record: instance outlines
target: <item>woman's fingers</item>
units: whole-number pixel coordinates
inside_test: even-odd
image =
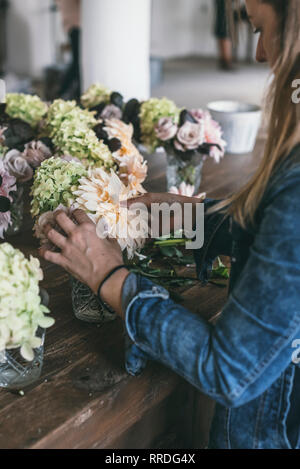
[[[58,211],[54,213],[54,216],[57,223],[63,230],[67,235],[70,235],[76,228],[76,226],[74,222],[67,216],[65,212],[61,211]]]
[[[55,264],[59,265],[66,270],[70,270],[68,268],[68,262],[66,258],[60,253],[57,253],[46,250],[43,255],[44,259]]]
[[[47,236],[48,238],[54,245],[63,250],[65,248],[67,241],[66,237],[59,233],[53,228],[52,229],[48,231]]]
[[[92,221],[84,211],[80,209],[76,209],[72,214],[72,215],[76,220],[79,224],[88,223],[93,224],[93,222]]]

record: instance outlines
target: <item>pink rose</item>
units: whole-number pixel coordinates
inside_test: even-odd
[[[35,168],[39,167],[42,162],[52,156],[50,149],[44,144],[40,141],[33,141],[25,145],[25,149],[22,155],[30,165],[34,168]]]
[[[178,125],[174,124],[172,118],[161,118],[158,122],[155,128],[155,132],[158,139],[162,141],[166,141],[171,139],[174,138],[178,130]]]
[[[202,122],[205,116],[206,111],[204,111],[201,109],[191,109],[193,110],[189,111],[192,116],[198,123]]]
[[[177,139],[174,143],[176,148],[181,151],[195,150],[204,143],[204,127],[203,122],[197,123],[192,123],[188,121],[179,128],[177,135]]]
[[[8,152],[5,156],[3,160],[4,165],[11,175],[12,175],[16,178],[18,182],[22,183],[30,180],[33,176],[33,171],[32,169],[26,160],[18,150],[13,149]]]
[[[216,146],[211,146],[209,156],[211,157],[218,163],[223,156],[225,152],[226,142],[222,138],[222,130],[220,126],[217,122],[213,120],[210,113],[206,112],[204,116],[205,138],[205,142],[207,143],[219,145],[220,149]]]

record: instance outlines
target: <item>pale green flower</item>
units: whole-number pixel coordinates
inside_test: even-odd
[[[76,101],[65,101],[61,99],[58,99],[53,102],[49,108],[47,115],[46,123],[50,131],[50,136],[58,130],[59,130],[63,122],[68,121],[74,122],[77,124],[83,124],[88,127],[91,128],[95,126],[97,122],[94,116],[94,113],[84,110],[77,106]]]
[[[29,361],[33,359],[33,349],[41,345],[41,340],[36,335],[38,327],[48,328],[53,325],[54,319],[44,315],[50,312],[46,307],[42,305],[39,293],[39,281],[43,279],[43,274],[38,259],[32,257],[28,260],[21,251],[14,249],[9,243],[4,243],[0,245],[0,352],[4,352],[5,349],[12,349],[20,347],[20,351],[23,357]]]
[[[47,104],[42,101],[38,96],[34,95],[25,94],[19,93],[8,93],[6,96],[6,113],[12,118],[19,118],[33,127],[36,127],[45,115],[46,115],[48,108]]]
[[[109,103],[111,94],[110,90],[104,86],[98,83],[94,83],[96,84],[91,85],[86,92],[82,95],[81,100],[81,104],[86,108],[90,108],[94,107],[103,102],[108,103]]]
[[[33,196],[31,212],[33,216],[37,216],[49,211],[53,211],[61,204],[68,207],[72,206],[73,198],[73,193],[79,185],[79,181],[82,177],[87,175],[87,172],[81,164],[73,161],[68,162],[61,159],[52,157],[52,158],[45,160],[37,170],[35,174],[31,194]]]
[[[149,147],[151,151],[154,151],[160,144],[155,132],[155,127],[160,119],[164,117],[171,117],[175,125],[179,123],[180,110],[173,101],[169,100],[166,98],[157,99],[159,98],[152,98],[147,101],[143,102],[141,106],[140,113],[142,141],[145,145]]]
[[[97,137],[93,129],[97,123],[94,117],[94,113],[79,108],[74,101],[69,101],[57,100],[50,106],[46,121],[50,135],[59,155],[67,154],[80,159],[85,167],[96,166],[104,166],[109,169],[114,166],[114,162],[113,157],[108,147],[101,141]]]

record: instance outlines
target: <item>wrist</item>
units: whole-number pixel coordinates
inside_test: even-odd
[[[122,268],[111,275],[103,284],[99,293],[102,301],[109,305],[118,315],[122,317],[124,316],[122,308],[122,293],[123,287],[125,280],[130,273],[128,269]]]

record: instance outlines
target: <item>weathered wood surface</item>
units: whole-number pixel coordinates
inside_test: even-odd
[[[212,401],[198,392],[167,368],[152,362],[138,378],[127,375],[124,369],[124,327],[120,319],[100,327],[81,322],[73,316],[68,275],[59,268],[42,261],[45,277],[43,284],[50,296],[50,309],[57,322],[46,334],[44,365],[41,378],[35,385],[24,390],[24,396],[0,389],[0,448],[127,448],[200,447],[206,444],[209,424],[213,409]],[[221,198],[238,189],[245,181],[256,166],[263,142],[258,142],[254,155],[228,156],[218,165],[208,160],[204,167],[202,188],[209,196]],[[226,290],[209,284],[206,288],[195,286],[185,291],[185,305],[208,320],[221,310],[226,300]],[[162,193],[165,189],[165,158],[161,155],[156,155],[149,160],[149,178],[145,188]],[[38,242],[32,236],[32,224],[27,206],[22,234],[7,240],[27,254],[37,255]]]

